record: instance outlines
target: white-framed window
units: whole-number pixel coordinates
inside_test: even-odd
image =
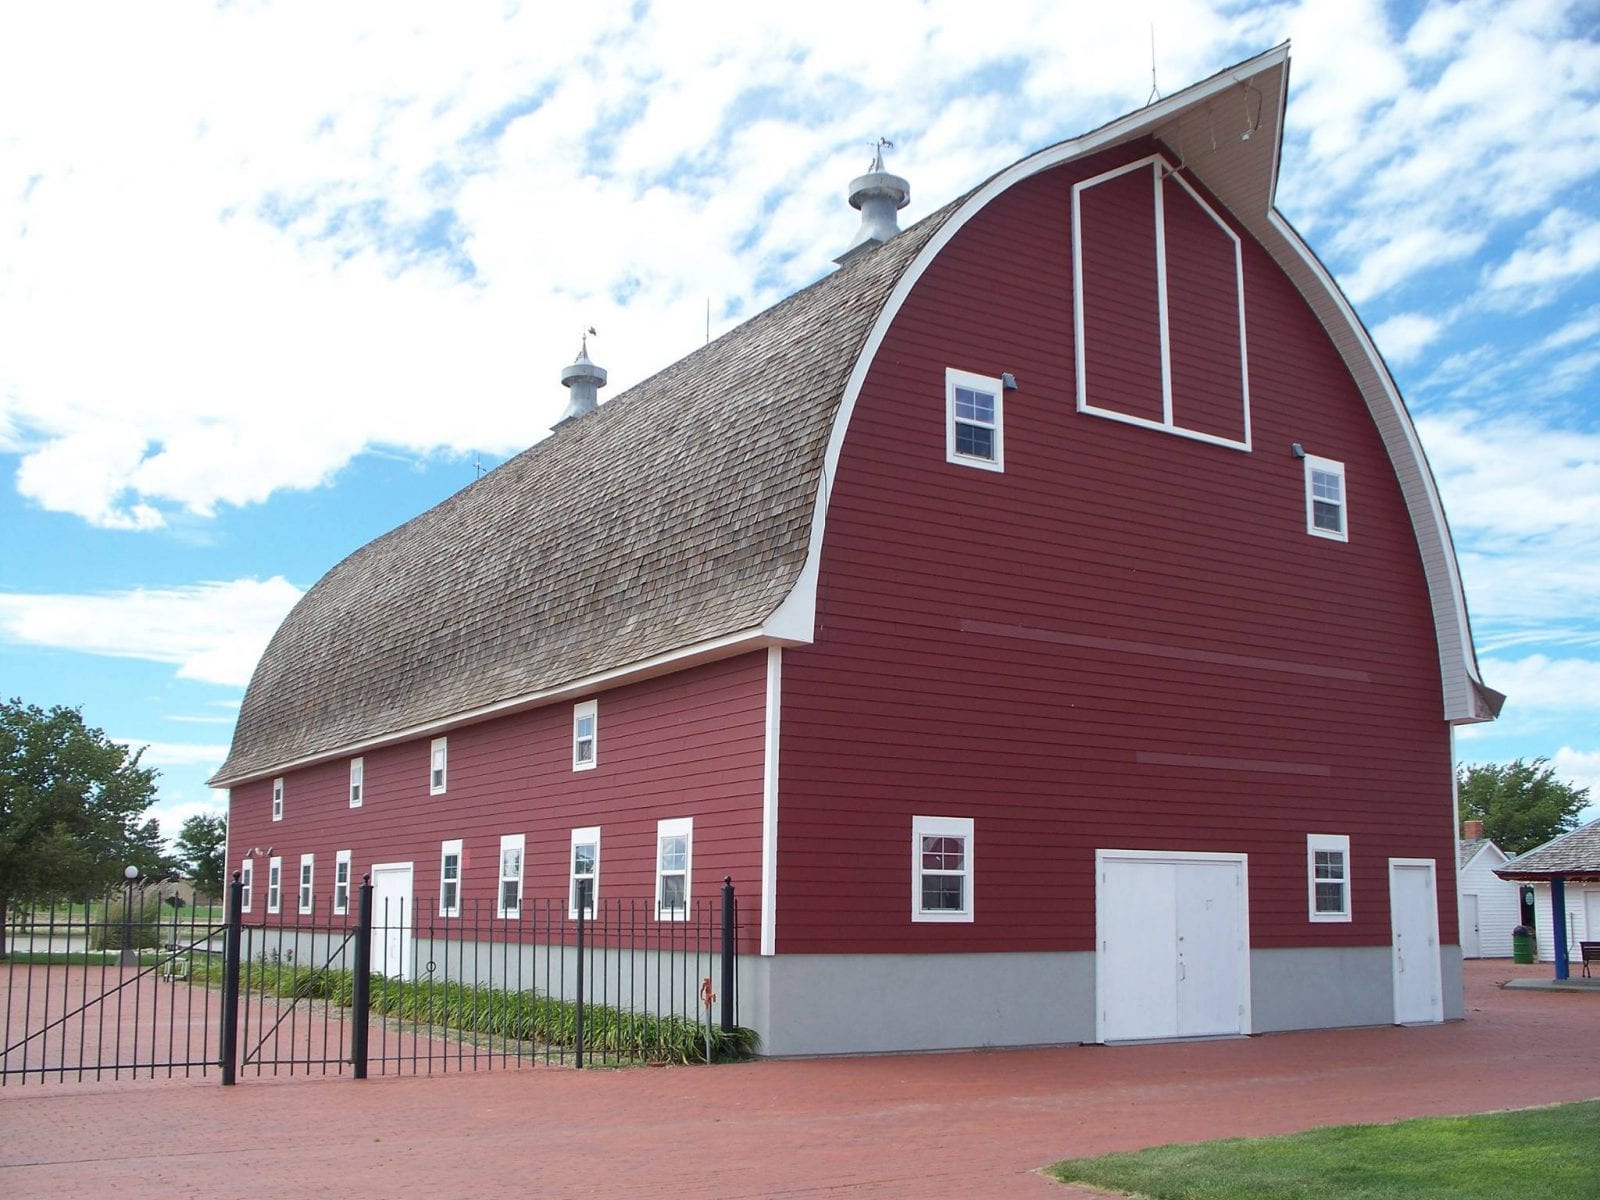
[[[568,916],[575,919],[581,905],[586,919],[593,917],[598,891],[600,840],[600,827],[573,828],[571,835],[569,903]]]
[[[1344,464],[1337,461],[1308,455],[1304,460],[1305,472],[1307,532],[1315,536],[1341,541],[1348,541],[1348,520]]]
[[[463,848],[462,839],[442,841],[439,901],[439,915],[447,917],[460,915]]]
[[[314,901],[314,854],[301,854],[298,895],[298,913],[309,914],[313,911]]]
[[[502,835],[500,842],[497,911],[497,916],[503,918],[517,918],[520,914],[524,872],[525,835],[521,834]]]
[[[593,769],[597,764],[598,730],[597,701],[592,700],[575,704],[573,711],[573,770]]]
[[[247,913],[252,910],[253,888],[253,862],[250,858],[246,858],[242,861],[240,871],[241,893],[241,912]]]
[[[657,838],[656,913],[659,920],[687,920],[690,893],[692,854],[692,817],[659,821]]]
[[[1307,861],[1309,918],[1312,922],[1350,922],[1352,918],[1349,873],[1349,835],[1309,834],[1307,838]]]
[[[430,752],[430,794],[441,794],[446,792],[447,778],[447,738],[441,737],[432,740]]]
[[[269,858],[269,868],[267,886],[267,902],[266,911],[270,914],[280,913],[281,905],[282,873],[282,859],[280,855]]]
[[[271,817],[272,821],[282,821],[284,812],[284,805],[285,787],[283,777],[273,779],[272,786]]]
[[[352,852],[347,849],[336,851],[335,874],[333,900],[333,914],[338,915],[348,914],[352,861]]]
[[[349,797],[349,808],[358,808],[362,806],[364,795],[364,760],[361,756],[351,759],[350,766]]]
[[[946,374],[947,462],[1003,472],[1003,386],[1000,380],[947,367]]]
[[[973,918],[973,899],[974,821],[970,818],[914,816],[912,835],[912,920],[922,922],[971,922]]]

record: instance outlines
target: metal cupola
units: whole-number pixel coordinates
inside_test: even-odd
[[[909,183],[903,178],[885,171],[882,154],[884,148],[893,148],[893,142],[880,138],[875,148],[874,158],[867,173],[852,180],[850,187],[849,204],[861,212],[862,221],[854,239],[843,253],[834,259],[837,264],[843,264],[860,252],[889,240],[899,233],[897,211],[909,204]]]

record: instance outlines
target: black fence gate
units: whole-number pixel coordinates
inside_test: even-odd
[[[306,897],[286,894],[295,912],[244,914],[238,877],[231,884],[226,920],[212,921],[212,911],[126,888],[120,901],[14,908],[5,924],[7,1000],[0,1082],[161,1078],[218,1073],[224,1085],[262,1074],[405,1074],[542,1064],[579,1066],[657,1061],[700,1062],[748,1056],[755,1037],[737,1024],[736,968],[739,924],[732,880],[725,878],[719,903],[698,902],[661,914],[649,902],[609,901],[576,909],[567,901],[521,901],[513,908],[392,899],[376,906],[371,881],[337,897],[320,917]]]

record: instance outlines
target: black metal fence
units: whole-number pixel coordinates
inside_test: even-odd
[[[170,1077],[219,1071],[223,1084],[266,1074],[411,1074],[519,1066],[711,1061],[748,1055],[754,1038],[737,1024],[736,972],[738,912],[731,880],[724,881],[720,902],[694,902],[664,921],[649,902],[610,900],[577,912],[564,901],[523,901],[514,912],[464,902],[442,912],[436,898],[375,902],[370,880],[350,892],[344,914],[243,914],[237,878],[231,888],[227,921],[212,921],[213,910],[172,906],[170,920],[129,888],[120,902],[18,909],[5,923],[7,1004],[0,1081]]]

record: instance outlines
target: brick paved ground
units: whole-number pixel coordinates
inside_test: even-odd
[[[284,1200],[346,1192],[378,1197],[785,1197],[1072,1197],[1033,1172],[1060,1157],[1177,1141],[1292,1131],[1319,1125],[1491,1110],[1600,1096],[1600,994],[1505,991],[1496,981],[1549,970],[1491,962],[1468,964],[1468,1020],[1437,1027],[1365,1029],[1198,1043],[758,1063],[725,1067],[579,1072],[544,1068],[431,1078],[250,1080],[228,1090],[213,1081],[35,1084],[0,1089],[0,1195],[74,1198],[262,1195]]]

